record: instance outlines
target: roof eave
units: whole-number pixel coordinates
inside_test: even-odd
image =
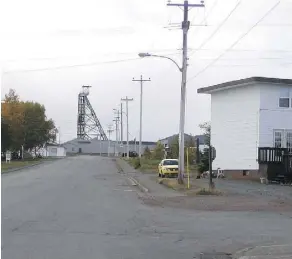
[[[249,78],[241,79],[227,82],[207,87],[197,89],[197,93],[199,93],[210,94],[216,92],[232,88],[234,88],[246,85],[254,84],[255,83],[264,84],[266,83],[284,85],[292,85],[292,79],[271,78],[262,77],[251,77]]]

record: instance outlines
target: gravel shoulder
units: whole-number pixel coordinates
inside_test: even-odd
[[[235,211],[258,212],[274,212],[287,215],[292,218],[292,186],[272,185],[266,185],[250,181],[239,181],[223,179],[214,179],[216,188],[223,194],[218,196],[196,195],[188,195],[184,192],[179,192],[161,185],[157,182],[158,178],[156,174],[142,173],[132,168],[123,160],[119,160],[119,166],[124,169],[122,170],[127,174],[134,178],[147,188],[150,189],[148,193],[139,195],[143,203],[152,206],[180,208],[190,210],[213,211]],[[197,179],[191,178],[191,185],[198,187],[199,186],[208,186],[208,179]]]

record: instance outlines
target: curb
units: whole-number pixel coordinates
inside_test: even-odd
[[[118,159],[112,159],[115,163],[118,170],[118,173],[123,173],[124,171],[119,162],[118,163]]]
[[[0,173],[2,174],[6,174],[8,173],[17,171],[33,167],[39,165],[43,164],[45,162],[41,162],[37,163],[30,165],[25,166],[11,169],[6,170]]]
[[[144,186],[137,180],[132,177],[128,176],[127,179],[129,183],[130,181],[130,185],[134,186],[138,186],[139,189],[143,192],[148,193],[149,191],[149,189]],[[115,159],[116,164],[119,171],[119,173],[125,173],[121,165],[119,164],[118,159]]]
[[[34,164],[21,167],[9,169],[2,172],[1,171],[1,175],[2,175],[18,171],[25,169],[31,168],[39,165],[47,163],[51,163],[65,158],[61,158],[59,159],[52,160],[46,161],[42,161]]]
[[[247,252],[255,248],[256,246],[252,247],[248,247],[240,250],[235,253],[232,258],[237,259],[239,259],[243,257],[244,255],[245,257],[246,252]]]
[[[130,177],[126,178],[130,181],[132,186],[138,186],[139,189],[143,192],[148,193],[149,191],[149,189],[144,186],[135,179],[132,177]]]
[[[292,249],[290,249],[288,253],[287,252],[287,251],[283,253],[282,252],[277,250],[276,253],[272,253],[268,251],[265,250],[264,253],[262,252],[257,251],[257,249],[262,248],[262,249],[266,248],[269,249],[273,248],[274,250],[272,251],[275,251],[275,248],[280,247],[289,247],[291,248],[292,246],[291,244],[267,244],[265,245],[260,245],[252,247],[248,247],[244,249],[242,249],[236,252],[233,256],[234,259],[239,259],[260,258],[265,258],[262,256],[273,256],[273,258],[291,258],[292,250]]]

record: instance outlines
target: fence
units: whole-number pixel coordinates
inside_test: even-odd
[[[262,147],[258,149],[258,163],[263,165],[267,165],[267,172],[266,170],[268,180],[273,181],[287,182],[291,182],[292,180],[292,153],[290,153],[288,148],[278,148]]]

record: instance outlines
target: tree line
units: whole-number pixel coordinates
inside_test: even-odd
[[[56,139],[57,130],[53,120],[47,118],[45,106],[37,102],[29,101],[22,101],[17,93],[11,88],[9,92],[5,97],[1,104],[1,148],[2,152],[9,150],[13,152],[21,150],[22,148],[27,151],[36,150],[41,147],[43,147],[46,142],[54,142]]]

